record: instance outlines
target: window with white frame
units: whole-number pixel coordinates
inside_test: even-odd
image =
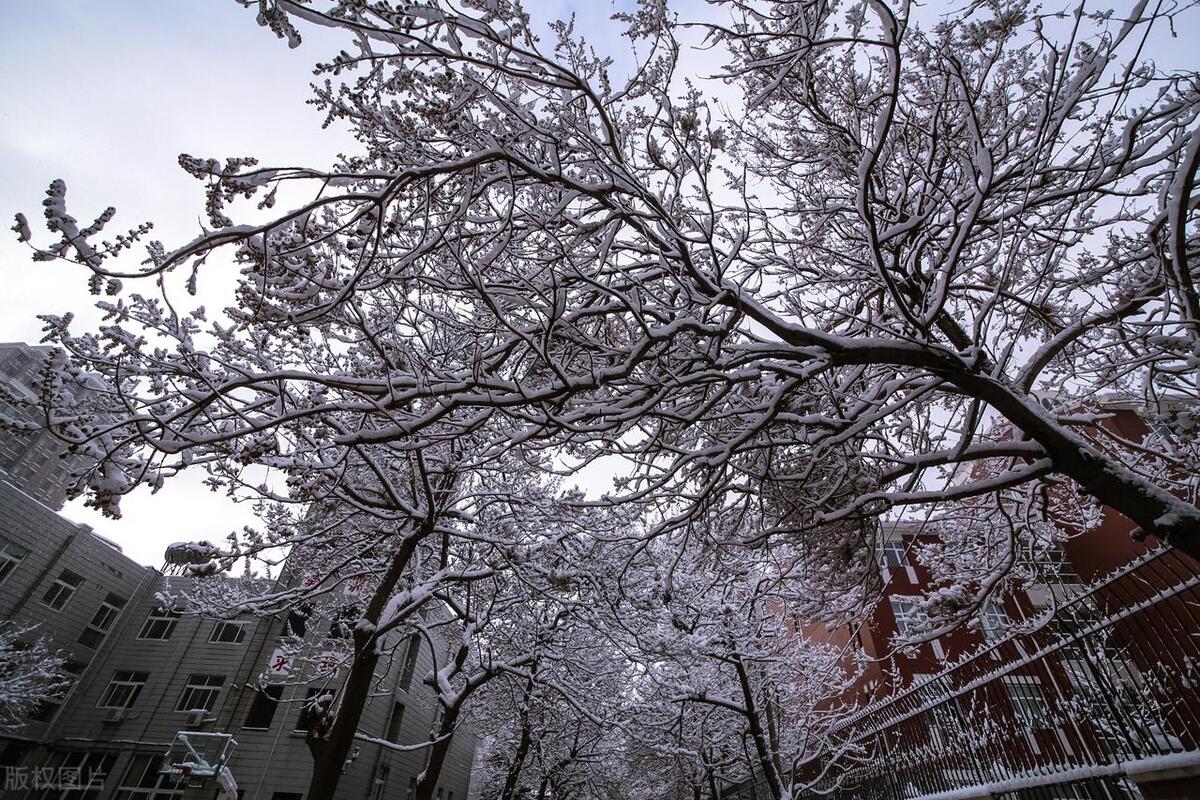
[[[898,633],[903,637],[909,636],[916,632],[917,628],[915,616],[918,606],[917,600],[912,597],[894,596],[889,599]]]
[[[54,581],[43,596],[42,602],[53,609],[62,610],[78,588],[83,582],[83,578],[75,573],[64,569]]]
[[[159,640],[169,640],[173,633],[180,615],[177,611],[165,609],[154,609],[149,614],[138,635],[138,639]]]
[[[908,565],[906,548],[903,541],[884,541],[880,554],[880,565],[886,567],[902,567]]]
[[[1048,729],[1052,727],[1050,710],[1038,679],[1034,676],[1010,675],[1002,680],[1016,718],[1032,729]]]
[[[110,592],[96,611],[88,625],[80,636],[78,641],[85,646],[93,649],[97,648],[104,639],[126,604],[126,600]]]
[[[98,707],[123,709],[131,707],[137,700],[148,679],[148,673],[132,671],[115,671],[113,677],[98,703]]]
[[[995,642],[1001,639],[1007,634],[1011,621],[1001,602],[994,598],[989,598],[980,609],[979,616],[980,622],[985,638],[989,642]]]
[[[955,697],[951,693],[946,679],[931,675],[914,675],[913,684],[921,684],[917,692],[922,705],[926,707],[926,717],[929,723],[930,736],[938,744],[944,746],[955,740],[963,728],[963,722],[960,718]]]
[[[215,623],[209,637],[209,642],[222,643],[240,643],[244,640],[245,634],[245,624],[241,622],[231,621],[219,621]]]
[[[224,676],[191,674],[175,710],[182,712],[197,710],[211,711],[215,708],[218,697],[225,680]]]
[[[28,554],[28,550],[16,543],[5,540],[0,540],[0,585],[4,582],[16,569]]]

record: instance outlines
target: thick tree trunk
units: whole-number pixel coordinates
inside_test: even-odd
[[[782,782],[775,768],[775,763],[768,745],[767,738],[760,721],[752,687],[744,666],[740,658],[734,658],[733,662],[737,672],[742,693],[751,737],[754,742],[757,756],[767,784],[774,800],[780,800],[783,795]]]
[[[959,375],[954,382],[994,407],[1019,429],[1044,448],[1055,469],[1071,478],[1087,493],[1101,503],[1114,509],[1135,523],[1143,533],[1151,535],[1200,561],[1200,510],[1141,477],[1098,450],[1081,436],[1054,421],[1035,401],[993,378],[974,375]]]
[[[372,640],[367,651],[357,651],[345,685],[341,693],[342,699],[334,724],[324,736],[315,735],[316,731],[311,726],[307,738],[310,751],[314,760],[311,784],[307,796],[308,800],[333,800],[347,758],[354,742],[354,738],[373,680],[378,657]]]
[[[446,709],[437,732],[437,742],[430,747],[425,766],[418,780],[413,800],[433,800],[435,789],[448,752],[453,741],[453,735],[461,706],[457,704]]]
[[[313,751],[314,763],[312,778],[307,795],[308,800],[332,800],[339,784],[345,756],[344,754],[341,761],[336,761],[337,754],[331,748],[322,748],[319,754]],[[344,752],[349,753],[347,748]]]
[[[312,778],[306,800],[333,800],[346,760],[350,754],[361,717],[370,693],[379,659],[377,646],[379,631],[354,631],[355,648],[346,681],[338,693],[338,710],[329,731],[317,730],[318,721],[311,722],[306,738],[313,761]],[[405,570],[419,540],[430,529],[428,524],[403,541],[363,614],[363,618],[376,626],[386,605]]]
[[[532,740],[530,723],[527,716],[524,716],[522,722],[521,735],[507,772],[505,782],[498,800],[513,800],[520,774]]]
[[[797,348],[798,361],[810,362],[813,350],[823,350],[830,365],[887,364],[920,368],[940,377],[969,396],[991,405],[1020,431],[1043,447],[1055,470],[1073,479],[1086,493],[1132,520],[1142,531],[1178,549],[1200,561],[1200,510],[1124,467],[1095,448],[1080,435],[1056,422],[1030,394],[1016,385],[981,368],[970,365],[958,354],[938,347],[916,348],[899,341],[850,341],[784,323],[764,306],[741,295],[731,294],[723,302],[743,312]],[[951,323],[944,326],[952,343],[960,350],[966,349],[972,340]]]

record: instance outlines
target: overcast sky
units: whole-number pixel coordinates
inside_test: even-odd
[[[14,211],[23,211],[36,223],[43,191],[54,177],[68,181],[68,209],[85,224],[109,204],[120,212],[108,231],[122,231],[150,219],[156,223],[155,237],[169,243],[189,240],[198,232],[203,200],[200,184],[179,169],[175,160],[181,151],[200,156],[256,155],[273,164],[323,165],[352,144],[342,132],[320,129],[321,114],[307,105],[312,64],[345,46],[334,33],[303,27],[304,45],[292,51],[254,21],[254,13],[229,0],[35,0],[0,0],[0,216],[0,341],[40,339],[38,313],[76,312],[82,326],[95,318],[83,271],[61,263],[35,264],[7,229]],[[165,544],[184,539],[220,539],[233,528],[254,521],[250,511],[200,487],[201,475],[184,474],[155,496],[141,491],[123,501],[124,519],[110,521],[76,503],[67,507],[66,516],[92,525],[142,563],[159,564]],[[534,0],[529,6],[542,20],[579,13],[578,29],[597,38],[614,6],[604,2]],[[1151,52],[1165,66],[1191,65],[1200,31],[1190,30],[1176,38],[1158,37]],[[930,3],[922,15],[952,12],[953,5]],[[705,54],[692,54],[689,69],[703,62]]]
[[[255,22],[255,14],[230,0],[35,0],[0,0],[0,231],[0,341],[37,341],[41,336],[37,313],[76,312],[79,330],[96,317],[83,270],[64,263],[33,263],[8,229],[15,211],[24,211],[37,231],[43,193],[52,178],[67,181],[68,210],[85,224],[110,204],[119,212],[105,232],[116,233],[153,219],[156,237],[169,245],[195,237],[203,210],[202,186],[176,166],[180,152],[209,158],[251,154],[271,164],[325,165],[353,143],[343,132],[321,129],[322,114],[307,105],[312,65],[347,45],[332,32],[304,26],[302,47],[292,50]],[[123,519],[110,521],[75,501],[63,514],[118,542],[130,556],[146,564],[160,565],[165,545],[176,540],[221,539],[232,529],[255,522],[250,510],[202,487],[203,474],[186,472],[154,496],[142,490],[122,500]],[[612,12],[610,3],[578,3],[581,29],[592,30]],[[541,15],[564,17],[573,3],[539,1],[533,4]]]

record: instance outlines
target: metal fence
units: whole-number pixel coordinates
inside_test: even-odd
[[[839,747],[806,765],[813,780],[804,791],[801,771],[796,797],[901,800],[943,794],[948,797],[1140,798],[1134,778],[1150,770],[1200,764],[1200,580],[1194,562],[1168,548],[1148,553],[1090,586],[1054,587],[1052,607],[1030,628],[1010,634],[976,655],[881,702],[866,707],[837,722],[828,733]]]

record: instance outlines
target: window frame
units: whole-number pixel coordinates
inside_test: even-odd
[[[42,604],[56,611],[60,611],[64,609],[84,582],[84,578],[70,570],[64,568],[46,590],[41,599]]]
[[[1039,677],[1029,675],[1010,675],[1003,676],[1002,682],[1007,700],[1012,708],[1014,719],[1030,730],[1052,730],[1056,727],[1053,718],[1053,713]],[[1023,695],[1017,690],[1032,690],[1032,693]]]
[[[225,684],[226,676],[203,673],[191,673],[188,677],[175,709],[176,713],[189,713],[195,711],[213,712]],[[196,704],[197,697],[203,697],[208,700],[209,705]],[[190,696],[192,704],[186,704]]]
[[[96,708],[127,710],[133,707],[148,682],[150,673],[146,672],[129,670],[115,670],[97,704]],[[127,689],[129,694],[124,703],[120,705],[112,703],[120,689]],[[118,676],[130,676],[124,679]]]
[[[913,633],[910,615],[915,608],[919,606],[918,597],[903,595],[893,595],[889,598],[889,606],[892,612],[897,633],[902,637],[907,637]],[[903,611],[899,606],[908,605],[907,611]]]
[[[166,800],[182,797],[184,789],[173,775],[160,773],[157,768],[161,759],[152,754],[142,753],[134,753],[133,757],[123,773],[114,791],[114,800]],[[133,776],[133,783],[128,782]]]
[[[410,690],[415,669],[416,664],[419,658],[420,650],[420,638],[418,634],[414,633],[409,638],[398,686],[402,690],[406,692]]]
[[[168,641],[172,636],[181,616],[180,612],[173,609],[156,608],[151,610],[144,622],[136,638],[140,640],[151,641]],[[150,636],[149,633],[160,628],[164,630],[165,636]]]
[[[113,593],[108,593],[95,612],[91,620],[81,633],[77,641],[87,647],[94,650],[100,646],[111,631],[113,625],[120,617],[128,601]],[[89,639],[94,638],[94,645]]]
[[[0,586],[13,574],[14,574],[30,553],[28,549],[13,541],[6,539],[0,539]]]
[[[247,712],[242,728],[247,730],[258,731],[267,731],[271,728],[275,716],[281,703],[284,686],[280,684],[270,684],[259,688],[254,691],[254,698]],[[257,714],[266,716],[265,724],[261,725],[251,724]],[[268,707],[269,713],[261,710]]]
[[[58,673],[68,681],[60,694],[41,698],[32,712],[27,715],[27,719],[35,721],[48,723],[52,721],[69,697],[87,667],[87,663],[73,659],[66,659]]]
[[[246,637],[247,623],[243,621],[231,620],[216,620],[209,634],[208,643],[227,644],[239,644],[243,643]],[[220,637],[222,633],[231,629],[236,631],[235,638],[229,639]]]
[[[902,540],[889,540],[882,543],[879,555],[879,566],[886,568],[893,568],[906,567],[910,566],[907,556],[908,548]],[[889,559],[889,554],[898,557],[897,563],[892,563],[892,559]]]
[[[307,732],[309,725],[309,716],[311,712],[312,702],[322,692],[322,687],[306,687],[306,693],[301,705],[299,714],[293,728],[293,732]]]
[[[979,607],[978,616],[981,630],[985,639],[990,645],[1000,641],[1006,637],[1011,629],[1013,621],[1005,609],[1002,601],[994,597],[990,597]]]
[[[118,758],[117,754],[109,751],[77,750],[53,750],[40,768],[55,770],[78,770],[80,782],[86,781],[83,788],[44,788],[39,795],[31,791],[27,797],[35,797],[39,800],[95,800],[99,797]]]

